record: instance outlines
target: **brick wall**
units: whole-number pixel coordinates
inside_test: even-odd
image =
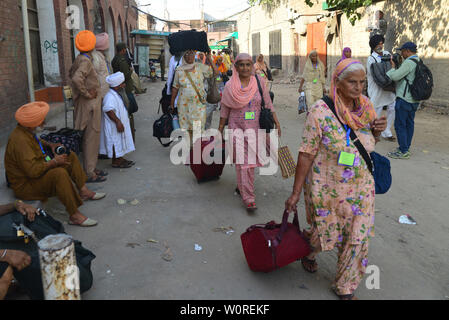
[[[23,34],[21,29],[22,21],[22,15],[17,0],[2,0],[0,3],[0,95],[0,131],[11,130],[11,123],[15,122],[14,117],[14,113],[19,106],[27,102],[28,98],[28,91],[25,54]]]

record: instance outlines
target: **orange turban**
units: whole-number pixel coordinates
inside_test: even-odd
[[[91,51],[95,48],[96,42],[96,38],[93,32],[92,32],[88,30],[81,30],[77,35],[75,39],[75,44],[77,49],[81,52],[87,52]]]
[[[42,124],[45,118],[49,111],[50,107],[46,102],[41,101],[37,101],[26,104],[22,106],[17,110],[15,114],[15,118],[19,124],[23,126],[32,128],[37,127]]]

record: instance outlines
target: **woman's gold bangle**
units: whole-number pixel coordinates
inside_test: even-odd
[[[23,201],[19,200],[15,200],[14,203],[14,207],[17,211],[18,209],[18,205],[19,203],[23,203]]]

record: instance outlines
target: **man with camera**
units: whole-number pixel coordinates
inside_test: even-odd
[[[415,72],[417,64],[420,60],[417,55],[417,46],[412,42],[405,42],[399,49],[404,60],[398,68],[397,64],[391,59],[392,69],[387,72],[388,77],[396,83],[396,102],[395,106],[396,116],[394,124],[399,146],[395,151],[388,153],[389,157],[397,159],[410,159],[410,152],[409,150],[413,136],[414,130],[414,121],[415,113],[420,103],[414,99],[410,91],[410,84],[413,84],[415,77]],[[413,58],[416,62],[412,61]]]
[[[395,106],[396,96],[394,92],[385,89],[379,86],[375,81],[373,77],[371,66],[374,63],[382,63],[383,57],[388,57],[388,64],[390,61],[390,52],[383,50],[385,38],[381,35],[375,35],[370,38],[369,44],[373,52],[368,58],[367,65],[368,95],[376,111],[378,117],[380,117],[384,106],[387,110],[387,128],[380,134],[384,139],[390,141],[396,141],[391,131],[391,127],[395,118]]]
[[[39,139],[36,134],[38,127],[42,127],[45,122],[45,118],[49,111],[49,105],[44,102],[31,102],[20,107],[16,112],[15,117],[18,124],[9,137],[5,153],[4,163],[7,179],[17,198],[24,200],[37,200],[44,201],[51,197],[56,196],[64,205],[70,216],[69,224],[87,227],[97,225],[96,221],[83,215],[78,209],[86,200],[98,200],[105,197],[105,193],[95,193],[86,187],[87,178],[75,153],[65,153],[60,144],[52,144]]]

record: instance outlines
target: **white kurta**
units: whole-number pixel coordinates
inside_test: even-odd
[[[128,113],[121,97],[115,90],[110,89],[103,100],[103,110],[102,125],[100,147],[100,154],[107,154],[109,158],[113,158],[113,146],[115,149],[115,154],[117,158],[122,156],[135,150],[134,142],[133,142]],[[118,133],[115,122],[112,121],[106,113],[113,110],[115,114],[120,120],[124,127],[124,132]]]
[[[367,64],[368,94],[370,99],[373,104],[374,108],[377,108],[389,105],[396,101],[396,96],[394,92],[386,91],[377,85],[373,78],[370,67],[372,63],[381,61],[381,57],[374,51],[371,56],[368,57]],[[390,53],[387,51],[383,51],[383,55]]]

